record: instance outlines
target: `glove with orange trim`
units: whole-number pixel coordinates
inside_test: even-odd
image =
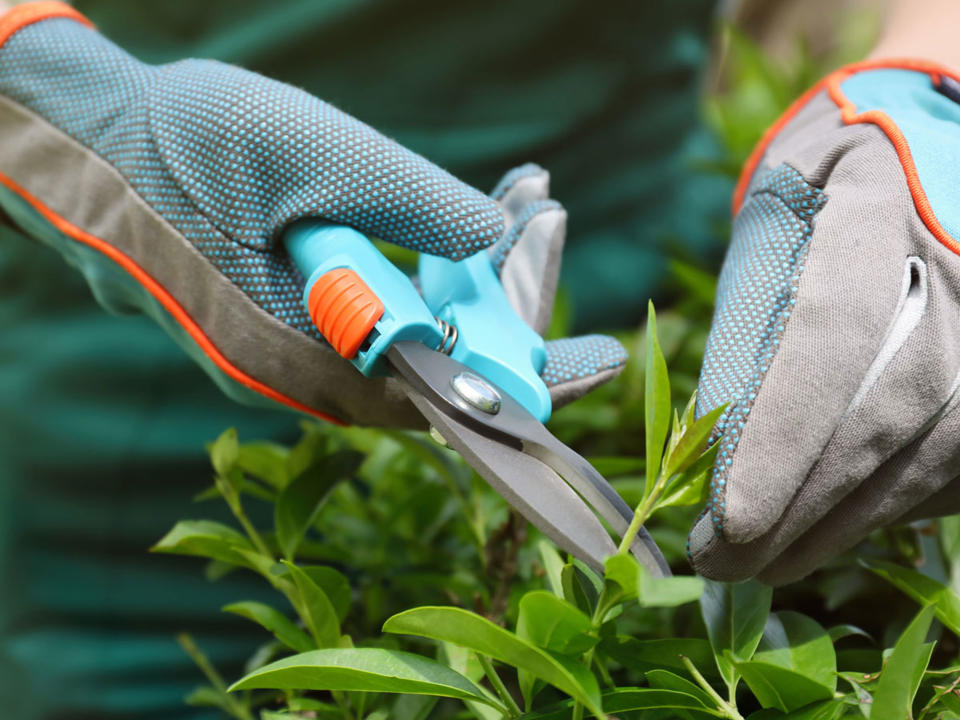
[[[56,248],[85,274],[100,303],[116,311],[142,310],[158,321],[233,397],[253,403],[267,398],[313,414],[364,424],[415,425],[423,422],[391,380],[364,378],[321,339],[301,304],[302,278],[285,255],[279,238],[287,225],[301,217],[320,217],[414,250],[459,259],[490,247],[517,311],[538,331],[544,330],[552,306],[567,215],[548,195],[548,177],[542,169],[530,165],[509,174],[490,198],[360,122],[300,90],[219,62],[188,60],[159,67],[143,64],[100,36],[81,15],[59,1],[19,5],[0,19],[0,204],[26,233]],[[620,371],[626,355],[614,339],[597,336],[549,344],[544,376],[556,406],[575,398]]]
[[[774,585],[798,579],[880,527],[914,519],[960,512],[960,243],[960,205],[955,198],[960,176],[960,80],[943,68],[919,62],[874,62],[837,70],[800,99],[766,135],[745,169],[735,197],[733,240],[720,278],[716,309],[699,387],[700,412],[729,403],[717,427],[723,434],[707,508],[690,535],[689,553],[698,572],[730,582],[755,576]]]

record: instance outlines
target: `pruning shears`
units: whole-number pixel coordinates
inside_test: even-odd
[[[552,411],[551,396],[540,375],[546,360],[545,341],[514,312],[486,250],[457,262],[434,256],[420,254],[416,286],[359,231],[318,220],[301,220],[286,231],[284,239],[289,254],[306,280],[303,297],[309,316],[332,347],[367,377],[391,375],[444,442],[461,454],[474,469],[516,509],[564,550],[600,571],[606,558],[617,550],[598,513],[619,537],[625,534],[634,512],[607,481],[582,457],[554,437],[544,426]],[[630,547],[635,558],[655,577],[669,576],[670,570],[653,538],[642,527]]]

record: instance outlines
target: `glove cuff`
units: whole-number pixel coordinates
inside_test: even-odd
[[[89,27],[94,27],[92,22],[66,3],[55,0],[43,0],[36,2],[31,2],[18,5],[12,8],[0,16],[0,47],[15,33],[26,26],[50,18],[65,18],[72,19]]]

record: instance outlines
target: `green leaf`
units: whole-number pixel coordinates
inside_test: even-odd
[[[275,524],[278,542],[284,556],[292,561],[299,545],[316,516],[329,493],[341,480],[354,474],[364,459],[360,453],[352,451],[341,451],[323,457],[296,478],[282,491],[275,505]]]
[[[280,689],[330,691],[384,692],[449,697],[494,705],[474,683],[439,662],[407,652],[377,648],[331,648],[311,651],[277,661],[249,674],[229,688],[230,691],[250,689]]]
[[[707,445],[717,421],[726,409],[726,405],[722,405],[710,411],[694,422],[692,426],[685,427],[683,433],[674,449],[666,459],[664,474],[668,477],[688,469],[702,454],[707,449]]]
[[[397,614],[387,620],[383,628],[385,632],[415,635],[453,643],[526,671],[556,687],[580,702],[598,717],[603,717],[596,678],[581,665],[550,654],[480,616],[465,610],[453,607],[420,607]]]
[[[623,635],[602,638],[599,648],[602,653],[622,665],[632,670],[645,673],[655,669],[665,668],[686,673],[686,668],[679,657],[686,656],[707,678],[716,678],[717,674],[713,667],[713,658],[710,645],[706,640],[695,638],[678,638],[642,640]]]
[[[836,690],[836,656],[830,636],[815,620],[797,612],[785,611],[769,615],[761,640],[753,657],[754,661],[778,665],[804,676],[828,689],[831,694]]]
[[[876,689],[873,694],[874,701],[870,720],[902,720],[911,716],[913,701],[932,653],[933,644],[925,641],[934,613],[934,606],[927,606],[915,617],[903,632],[894,647],[881,673]]]
[[[563,588],[562,575],[564,562],[554,545],[545,539],[541,538],[537,543],[537,549],[546,574],[547,584],[550,590],[557,596],[563,598]]]
[[[608,557],[605,563],[605,583],[607,587],[607,600],[612,605],[636,598],[642,607],[671,607],[695,601],[701,596],[704,586],[703,579],[691,576],[678,576],[663,578],[655,578],[631,556],[620,554]]]
[[[670,384],[666,364],[657,335],[656,313],[651,300],[648,304],[645,397],[645,423],[646,479],[645,497],[652,491],[661,466],[661,458],[670,424],[671,412]]]
[[[236,462],[236,466],[250,475],[259,478],[278,490],[284,488],[288,481],[286,466],[290,452],[286,447],[275,443],[267,442],[253,442],[240,445]]]
[[[714,463],[720,444],[719,439],[699,457],[689,468],[669,483],[660,499],[656,502],[656,507],[700,505],[705,502],[709,494],[709,484],[712,476]]]
[[[750,689],[764,708],[773,708],[786,712],[791,712],[815,701],[829,699],[833,694],[829,688],[797,672],[776,664],[758,661],[734,662],[735,667],[740,673]]]
[[[854,636],[861,636],[873,642],[873,638],[864,630],[854,625],[848,624],[842,624],[831,627],[827,630],[832,642],[835,643],[844,638]]]
[[[334,608],[339,622],[342,622],[348,613],[352,602],[352,592],[349,582],[345,576],[334,568],[326,566],[306,566],[300,565],[300,569],[318,585],[327,597]]]
[[[660,578],[655,578],[642,566],[638,566],[640,571],[639,575],[638,602],[643,607],[672,607],[696,601],[700,598],[704,590],[704,582],[701,578],[692,576],[676,576]]]
[[[602,694],[603,707],[609,715],[615,715],[644,710],[681,710],[695,717],[719,717],[720,714],[705,706],[697,696],[678,691],[652,688],[622,688]],[[572,703],[567,701],[541,711],[524,714],[520,720],[570,720]],[[675,717],[671,714],[666,717]]]
[[[517,625],[517,635],[543,649],[566,655],[579,655],[593,647],[598,641],[590,618],[578,608],[548,592],[538,590],[526,593],[519,602],[519,613]]]
[[[586,613],[591,614],[600,593],[594,585],[592,571],[580,565],[578,560],[572,560],[563,567],[561,574],[561,581],[563,589],[563,598]]]
[[[293,578],[302,601],[303,618],[318,647],[323,648],[337,647],[340,637],[340,631],[337,613],[328,597],[312,578],[294,564],[283,561]]]
[[[206,520],[184,520],[177,523],[150,551],[154,552],[203,557],[233,565],[252,566],[249,560],[240,553],[244,551],[252,553],[256,552],[249,540],[239,532],[230,527],[217,522]]]
[[[787,716],[788,720],[834,720],[842,715],[846,709],[851,706],[842,699],[832,699],[828,700],[819,701],[803,707],[791,713]]]
[[[438,699],[436,696],[420,696],[404,694],[399,696],[394,703],[392,708],[392,712],[387,714],[387,718],[396,718],[404,720],[426,720],[433,710],[437,703]]]
[[[625,554],[617,554],[606,558],[604,575],[606,590],[606,596],[611,605],[628,601],[636,598],[640,585],[640,564],[632,557]]]
[[[235,465],[239,455],[239,449],[237,432],[235,428],[229,428],[222,433],[212,445],[209,450],[212,465],[218,474],[224,476],[228,475]]]
[[[255,622],[274,634],[277,639],[291,649],[297,652],[305,652],[316,648],[310,637],[293,622],[277,610],[265,604],[251,601],[230,604],[224,607],[223,611],[239,615]]]
[[[956,635],[960,638],[960,597],[949,588],[936,580],[920,573],[895,564],[879,560],[860,559],[863,565],[892,584],[922,605],[933,605],[938,619]]]
[[[698,698],[704,706],[709,707],[714,706],[714,701],[704,690],[694,683],[674,673],[661,669],[654,669],[646,673],[647,681],[652,688],[671,690],[684,693]]]
[[[760,641],[770,610],[772,594],[771,588],[756,581],[734,584],[707,581],[700,602],[703,617],[718,669],[729,688],[735,687],[737,676],[734,661],[750,660]]]

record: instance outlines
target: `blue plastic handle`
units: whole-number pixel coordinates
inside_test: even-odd
[[[549,392],[540,375],[546,361],[544,340],[518,316],[510,304],[486,250],[458,262],[422,254],[419,263],[419,292],[408,277],[398,269],[362,234],[350,228],[316,220],[303,220],[292,225],[283,236],[287,250],[306,280],[303,297],[306,305],[314,284],[329,271],[342,268],[353,270],[383,303],[384,312],[351,362],[366,376],[386,374],[384,355],[393,342],[409,340],[419,342],[433,349],[439,349],[446,338],[437,319],[457,328],[457,339],[451,354],[453,358],[473,369],[511,395],[543,423],[549,418],[552,408]]]

